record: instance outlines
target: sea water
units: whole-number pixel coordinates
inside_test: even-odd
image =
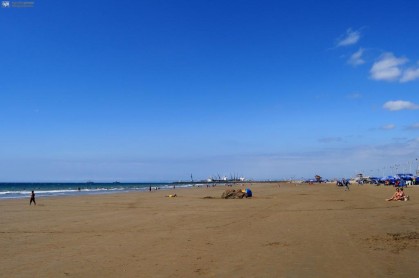
[[[154,190],[159,189],[171,189],[175,186],[177,187],[175,188],[190,187],[194,185],[190,184],[155,183],[154,183],[0,183],[0,200],[5,199],[14,199],[29,198],[32,190],[35,192],[37,198],[41,197],[64,196],[91,195],[96,194],[107,194],[140,191],[148,191],[150,187]]]

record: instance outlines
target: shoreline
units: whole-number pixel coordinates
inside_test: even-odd
[[[112,194],[117,193],[140,192],[149,191],[150,186],[153,190],[165,190],[170,189],[176,185],[165,183],[145,183],[141,184],[137,183],[117,183],[119,184],[111,183],[88,184],[67,183],[69,184],[61,183],[25,183],[19,184],[13,183],[6,186],[0,187],[0,201],[10,199],[17,199],[28,198],[32,190],[40,197],[69,196],[100,195]],[[178,188],[192,187],[192,185],[185,184],[183,185],[177,185]]]
[[[225,182],[221,183],[217,182],[207,182],[203,183],[199,182],[189,183],[185,182],[169,183],[96,183],[92,184],[82,183],[0,183],[0,203],[2,200],[19,199],[24,199],[30,197],[31,191],[34,190],[36,195],[43,198],[48,198],[56,196],[75,196],[116,194],[123,193],[148,192],[151,186],[151,191],[160,190],[170,190],[174,188],[184,188],[224,186],[251,185],[255,183],[262,184],[279,183],[266,181],[258,182],[251,181],[239,182]]]

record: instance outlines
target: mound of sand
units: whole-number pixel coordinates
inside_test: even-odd
[[[241,199],[247,195],[239,189],[235,190],[233,189],[228,189],[224,191],[221,196],[222,199]]]

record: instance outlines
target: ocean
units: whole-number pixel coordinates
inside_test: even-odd
[[[32,190],[35,192],[37,198],[41,197],[64,196],[93,195],[96,194],[107,194],[127,192],[137,192],[148,191],[151,185],[152,190],[161,189],[173,189],[173,187],[180,188],[190,187],[194,184],[152,183],[0,183],[0,200],[9,199],[16,199],[29,198]]]

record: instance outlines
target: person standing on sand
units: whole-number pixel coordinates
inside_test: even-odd
[[[35,196],[35,195],[34,191],[31,192],[30,205],[31,205],[33,201],[34,205],[36,205]]]

